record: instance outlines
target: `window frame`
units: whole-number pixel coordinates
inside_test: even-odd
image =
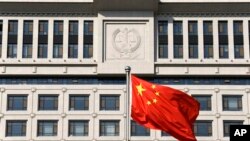
[[[5,136],[8,137],[18,137],[22,136],[22,137],[26,136],[27,130],[26,132],[27,128],[27,120],[6,120],[6,125]],[[16,125],[17,126],[21,126],[20,129],[21,127],[21,131],[18,132],[20,133],[13,133],[14,130],[18,129],[18,127],[11,127],[14,126],[13,124],[19,124],[21,125]]]
[[[38,97],[38,111],[57,111],[59,106],[59,100],[58,102],[59,98],[59,95],[53,94],[54,95],[39,94]],[[49,101],[43,98],[56,98],[54,99],[53,100],[52,107],[51,107],[47,105],[48,103],[47,104],[45,103]],[[50,101],[51,103],[51,100]]]
[[[99,123],[100,128],[99,129],[99,136],[119,136],[120,134],[120,120],[100,120]],[[107,130],[107,126],[109,123],[109,126],[114,126],[111,128],[114,128],[114,132],[112,133],[107,132],[108,128]]]

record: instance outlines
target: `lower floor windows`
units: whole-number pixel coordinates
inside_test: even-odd
[[[223,123],[224,136],[226,137],[229,136],[230,132],[230,125],[242,125],[243,123],[243,121],[237,120],[224,120]]]
[[[219,58],[228,58],[229,56],[228,49],[228,45],[219,45]]]
[[[32,58],[32,44],[23,44],[22,57],[23,58]]]
[[[244,58],[244,49],[243,45],[235,45],[234,48],[234,57],[237,58]]]
[[[61,44],[54,44],[53,49],[53,58],[62,58],[63,56],[63,45]]]
[[[46,44],[39,44],[38,47],[38,58],[47,58],[47,53],[48,55],[47,51],[48,53],[47,49],[48,51],[48,45]]]
[[[159,47],[159,58],[168,58],[168,45],[166,44],[160,44]]]
[[[133,121],[131,121],[131,136],[150,136],[150,129],[144,127],[140,125]]]
[[[17,58],[17,44],[8,44],[7,53],[7,58]]]
[[[196,136],[212,136],[212,121],[200,120],[199,120],[195,122],[194,125],[194,132]]]
[[[69,136],[88,136],[89,125],[89,121],[87,120],[70,120],[69,123]]]
[[[183,58],[183,45],[174,45],[174,58]]]
[[[119,129],[120,131],[119,126],[120,121],[118,120],[100,120],[100,136],[119,136]]]
[[[223,111],[242,111],[242,95],[223,95]]]
[[[204,45],[204,58],[213,58],[213,45]]]
[[[38,123],[37,135],[40,136],[57,136],[57,130],[58,126],[57,128],[58,121],[56,120],[39,120]]]
[[[92,58],[93,56],[93,45],[91,44],[84,44],[83,49],[83,58]]]
[[[27,121],[25,120],[7,120],[6,123],[6,136],[26,136],[26,125]]]
[[[189,58],[198,58],[198,45],[189,45]]]
[[[78,56],[78,45],[76,44],[69,44],[68,49],[68,58],[77,58]]]

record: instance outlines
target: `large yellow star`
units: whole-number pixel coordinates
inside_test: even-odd
[[[147,90],[143,88],[141,82],[139,86],[138,84],[136,87],[139,94],[140,95],[142,96],[142,92]]]
[[[153,103],[157,103],[157,99],[153,99]]]
[[[153,88],[151,89],[155,89],[156,87],[157,86],[153,84],[151,87]]]

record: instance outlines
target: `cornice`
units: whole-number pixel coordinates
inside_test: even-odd
[[[81,16],[88,17],[97,17],[97,13],[72,13],[74,12],[70,13],[20,13],[22,12],[18,13],[12,13],[0,12],[0,16],[12,17],[12,16],[16,17],[14,16],[29,17],[83,17]]]

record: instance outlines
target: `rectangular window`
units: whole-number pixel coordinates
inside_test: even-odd
[[[228,58],[228,45],[219,45],[219,58]]]
[[[100,136],[119,136],[119,129],[120,131],[119,125],[120,121],[118,120],[100,120]]]
[[[212,21],[204,21],[203,24],[203,31],[204,35],[212,35],[213,33],[213,28]]]
[[[198,45],[189,45],[189,58],[198,58]]]
[[[88,136],[89,128],[89,121],[87,120],[70,120],[69,123],[69,136]]]
[[[93,56],[93,45],[91,44],[84,44],[83,51],[83,58],[92,58]]]
[[[78,21],[69,21],[69,35],[78,35]]]
[[[63,45],[61,44],[54,44],[53,49],[53,58],[62,58],[63,56]]]
[[[48,21],[39,21],[39,35],[48,35]]]
[[[7,98],[7,110],[27,110],[27,95],[8,95]]]
[[[10,20],[8,26],[8,34],[11,35],[17,35],[18,31],[18,21],[16,20]]]
[[[212,136],[212,121],[199,120],[195,122],[194,125],[194,132],[196,136]]]
[[[8,44],[7,53],[7,58],[17,58],[17,44]]]
[[[182,35],[182,31],[183,33],[182,29],[183,29],[182,25],[182,21],[174,21],[174,35]]]
[[[168,58],[168,45],[166,44],[160,44],[159,47],[159,58]]]
[[[24,35],[32,35],[33,33],[33,21],[24,21],[23,34]]]
[[[219,23],[219,35],[228,35],[228,26],[227,21],[219,21],[218,25]]]
[[[0,35],[2,35],[3,27],[3,23],[1,19],[0,21]],[[0,44],[1,44],[1,43],[0,42]]]
[[[183,58],[183,45],[174,45],[174,58]]]
[[[230,135],[230,125],[243,125],[243,121],[235,120],[224,120],[223,123],[224,137],[226,137]]]
[[[2,56],[2,44],[0,42],[0,59]]]
[[[158,24],[158,31],[159,35],[168,35],[168,21],[159,21]]]
[[[54,35],[63,35],[63,21],[54,21]]]
[[[58,110],[58,95],[39,95],[39,101],[38,110]]]
[[[237,58],[244,58],[244,49],[243,45],[234,45],[234,57]]]
[[[223,98],[223,111],[242,111],[242,95],[224,95]]]
[[[197,21],[189,21],[188,24],[188,34],[191,35],[198,35],[198,32]]]
[[[6,123],[6,135],[7,137],[16,136],[26,136],[26,125],[27,121],[25,120],[7,120]]]
[[[48,46],[47,44],[38,44],[38,58],[47,58]]]
[[[101,95],[100,98],[100,110],[119,110],[120,106],[120,96],[118,95]]]
[[[89,95],[70,95],[69,98],[69,110],[89,110]]]
[[[131,136],[150,136],[150,129],[144,127],[140,125],[133,121],[131,121]]]
[[[22,57],[23,58],[32,58],[32,44],[23,44]]]
[[[84,35],[93,35],[93,21],[84,21]]]
[[[234,21],[233,24],[233,29],[234,27],[233,31],[234,29],[234,35],[243,35],[243,21]]]
[[[211,111],[211,95],[196,95],[192,96],[200,103],[200,110],[203,111]]]
[[[213,58],[213,45],[204,45],[204,58]]]
[[[68,58],[77,58],[78,56],[78,45],[76,44],[69,44],[68,49]]]
[[[38,126],[37,132],[37,136],[57,136],[57,130],[58,126],[57,128],[58,121],[56,120],[38,120],[38,124],[37,128]]]

